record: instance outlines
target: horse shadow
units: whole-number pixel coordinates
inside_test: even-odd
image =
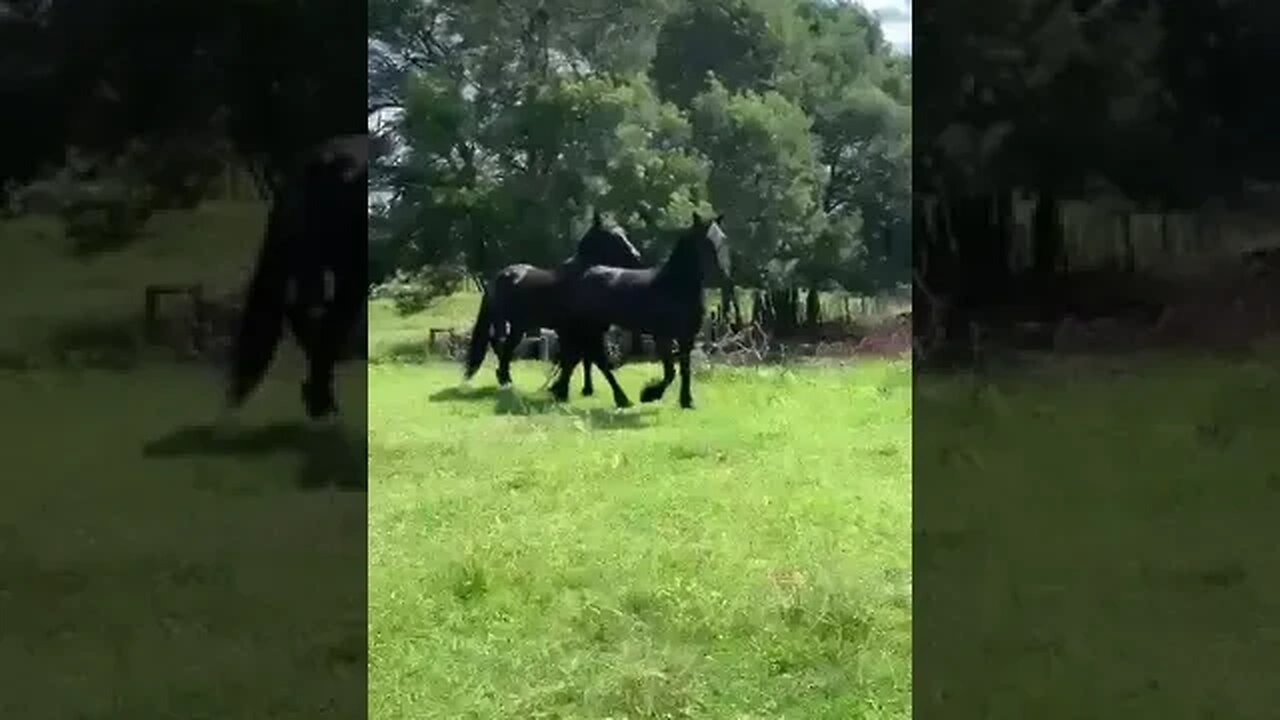
[[[428,397],[431,402],[475,402],[492,401],[494,415],[527,416],[560,415],[572,417],[584,423],[592,429],[604,430],[637,429],[649,427],[658,410],[651,406],[625,410],[609,408],[580,408],[567,403],[558,402],[548,395],[525,393],[510,387],[504,388],[494,386],[476,387],[459,386],[442,389]]]
[[[258,457],[282,453],[298,454],[301,460],[296,478],[297,487],[304,490],[314,490],[329,487],[351,491],[367,490],[367,449],[362,442],[336,426],[314,427],[302,422],[279,422],[262,426],[226,428],[210,424],[193,425],[180,428],[146,444],[142,451],[146,458],[211,457]]]

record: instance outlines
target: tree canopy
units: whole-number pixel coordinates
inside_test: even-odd
[[[911,59],[886,44],[876,19],[856,5],[822,0],[633,0],[621,3],[601,0],[370,0],[369,97],[394,141],[375,167],[372,183],[379,199],[371,223],[376,267],[382,272],[453,262],[482,277],[510,262],[550,263],[566,256],[595,208],[615,218],[654,262],[665,253],[669,230],[686,222],[692,210],[725,212],[739,284],[774,287],[834,285],[870,291],[906,281],[910,237]]]
[[[363,6],[337,0],[235,0],[219,3],[174,3],[161,0],[98,0],[90,3],[65,0],[13,0],[0,5],[0,127],[5,161],[0,184],[26,182],[47,166],[63,166],[68,146],[90,154],[120,155],[138,142],[190,141],[210,146],[228,142],[236,154],[268,174],[297,156],[298,151],[334,134],[365,132],[368,117],[359,110],[366,77],[359,61],[364,40],[357,29],[364,25]]]
[[[1256,91],[1276,65],[1280,36],[1276,5],[1262,2],[1177,3],[1170,0],[1000,0],[978,6],[932,3],[920,8],[915,27],[920,41],[914,53],[929,80],[930,91],[921,99],[922,137],[914,156],[917,189],[915,215],[925,222],[914,246],[916,266],[934,288],[961,299],[961,304],[1008,303],[1014,284],[1008,263],[1009,190],[1030,189],[1038,198],[1033,234],[1034,269],[1041,287],[1062,268],[1063,243],[1056,210],[1062,198],[1087,197],[1100,189],[1152,209],[1194,208],[1211,199],[1236,194],[1251,180],[1276,181],[1280,136],[1268,130],[1280,119],[1280,104],[1272,94]]]

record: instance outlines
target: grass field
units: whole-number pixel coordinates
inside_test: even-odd
[[[664,403],[616,413],[600,398],[574,398],[568,408],[547,404],[541,363],[516,363],[514,392],[493,388],[491,358],[472,388],[460,387],[456,364],[381,362],[370,367],[369,597],[370,709],[373,718],[907,718],[911,715],[910,374],[905,363],[867,362],[854,367],[715,369],[695,377],[696,412],[679,411],[672,389]],[[386,347],[412,332],[409,318],[381,326],[371,314],[371,347]],[[655,365],[632,365],[619,374],[629,390],[657,371]]]
[[[140,343],[142,285],[198,281],[227,290],[243,277],[260,237],[261,207],[214,204],[197,212],[158,215],[139,244],[119,254],[76,261],[54,224],[39,218],[0,223],[0,264],[17,269],[0,288],[0,400],[5,478],[0,506],[0,716],[27,718],[352,718],[368,707],[373,718],[908,718],[914,710],[961,718],[1271,718],[1280,700],[1269,667],[1280,646],[1274,519],[1280,511],[1280,367],[1274,353],[1249,360],[1133,358],[1116,367],[1062,362],[1001,377],[926,379],[913,392],[907,367],[893,363],[702,370],[694,381],[699,410],[682,413],[673,400],[616,414],[603,396],[558,407],[546,403],[539,363],[517,362],[515,393],[492,389],[492,358],[470,388],[460,388],[456,364],[396,362],[433,327],[470,323],[475,296],[449,298],[410,318],[376,302],[370,309],[369,436],[365,452],[363,366],[347,367],[339,383],[346,425],[319,433],[300,424],[295,355],[287,353],[232,435],[207,431],[220,392],[210,366],[178,363]],[[369,495],[334,482],[368,462]],[[620,373],[630,391],[657,369],[639,364]]]
[[[1273,718],[1280,699],[1271,669],[1280,646],[1280,565],[1276,561],[1275,525],[1280,509],[1280,365],[1266,353],[1254,359],[1135,357],[1053,363],[1006,377],[921,379],[915,391],[914,539],[916,579],[914,630],[917,639],[915,711],[927,717],[1064,720],[1068,718]]]
[[[136,246],[106,257],[75,260],[55,223],[37,218],[0,223],[0,265],[13,269],[0,289],[0,319],[6,331],[0,343],[0,418],[5,476],[0,503],[0,667],[5,667],[0,716],[35,720],[77,718],[347,718],[363,713],[365,680],[365,495],[337,485],[364,468],[363,366],[345,368],[339,387],[347,424],[317,434],[301,424],[296,354],[288,352],[246,411],[240,430],[214,436],[208,428],[221,399],[220,378],[209,364],[174,363],[170,354],[144,347],[140,341],[143,285],[156,282],[204,282],[214,289],[229,289],[240,283],[261,239],[262,209],[251,205],[213,205],[192,213],[160,214]]]

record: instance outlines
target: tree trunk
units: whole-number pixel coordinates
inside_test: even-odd
[[[733,286],[728,283],[723,283],[720,288],[720,315],[722,322],[722,327],[728,332],[733,309],[736,305],[734,295]]]
[[[796,324],[795,288],[773,289],[768,293],[769,321],[768,329],[770,334],[780,337],[784,337],[795,330]]]
[[[815,286],[811,286],[806,297],[805,320],[807,326],[812,329],[817,329],[821,319],[820,296],[819,289]]]
[[[995,286],[997,294],[1004,297],[1011,288],[1012,270],[1011,249],[1015,224],[1014,214],[1013,193],[1009,188],[1000,187],[994,200],[995,224],[995,240],[990,269],[991,273],[990,279]]]
[[[1168,230],[1168,213],[1166,209],[1162,208],[1160,214],[1160,233],[1162,253],[1163,257],[1162,259],[1163,263],[1168,263],[1175,253],[1170,241]]]
[[[1061,294],[1058,281],[1063,253],[1063,241],[1059,210],[1059,201],[1053,186],[1046,185],[1041,188],[1033,219],[1033,266],[1036,291],[1039,295],[1039,305],[1041,320],[1054,321],[1061,315],[1065,299]]]
[[[1122,233],[1123,251],[1123,267],[1126,273],[1133,273],[1136,268],[1136,256],[1132,234],[1132,216],[1126,212],[1123,218],[1123,229]]]
[[[1044,281],[1056,274],[1061,263],[1063,247],[1062,231],[1059,214],[1058,198],[1052,187],[1044,186],[1040,190],[1033,220],[1033,228],[1034,266],[1036,274]]]
[[[770,303],[772,311],[772,321],[771,334],[782,337],[792,334],[797,326],[798,290],[792,287],[775,290],[770,293]]]

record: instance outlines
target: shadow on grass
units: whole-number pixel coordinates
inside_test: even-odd
[[[649,426],[657,411],[656,407],[648,406],[623,410],[608,408],[580,408],[568,403],[558,402],[546,394],[527,394],[513,388],[500,388],[496,386],[472,387],[459,386],[442,389],[428,398],[434,402],[470,402],[493,401],[495,415],[537,416],[544,415],[562,415],[578,419],[586,423],[590,428],[604,430],[637,429]]]
[[[496,386],[473,387],[461,385],[442,389],[429,396],[429,400],[433,402],[443,402],[476,401],[496,398],[502,390]]]
[[[297,453],[302,459],[297,478],[298,488],[309,490],[333,486],[346,490],[362,491],[366,489],[366,474],[367,452],[364,446],[337,427],[313,427],[301,422],[284,422],[250,428],[220,428],[214,425],[197,425],[181,428],[147,444],[142,451],[147,458],[171,458],[189,456],[251,457],[281,453]]]

